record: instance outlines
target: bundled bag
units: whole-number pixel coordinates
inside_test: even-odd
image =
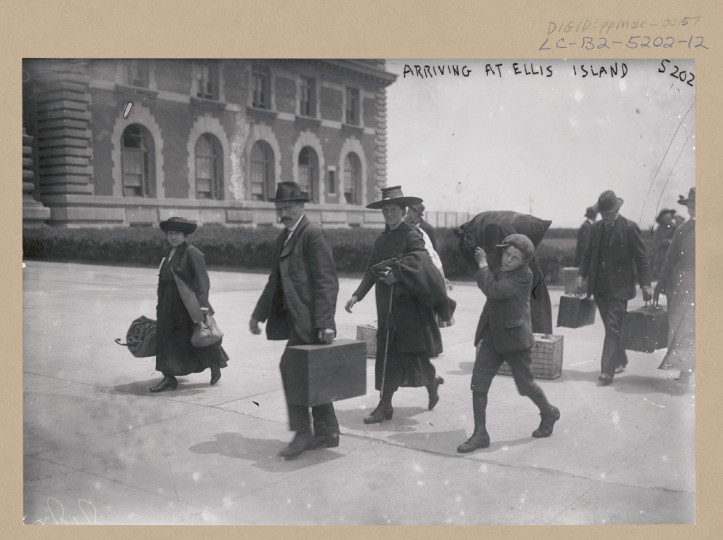
[[[126,334],[126,343],[122,343],[120,338],[115,339],[116,343],[122,346],[126,346],[134,357],[144,357],[155,356],[157,353],[157,341],[156,337],[157,325],[156,321],[143,316],[134,320],[131,324]]]
[[[203,320],[195,324],[191,336],[191,342],[192,346],[199,348],[210,346],[219,343],[223,337],[223,333],[217,324],[211,313],[205,313]]]

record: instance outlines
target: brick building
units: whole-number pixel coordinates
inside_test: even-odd
[[[24,225],[41,222],[65,226],[148,226],[175,214],[206,223],[222,223],[234,226],[259,226],[275,224],[274,204],[267,202],[279,181],[295,180],[308,190],[307,216],[328,227],[378,226],[383,222],[379,212],[365,210],[365,205],[377,198],[378,190],[386,184],[386,88],[397,77],[384,69],[384,60],[170,60],[164,59],[102,60],[25,59],[23,66],[23,119],[25,148],[32,148],[24,160]]]

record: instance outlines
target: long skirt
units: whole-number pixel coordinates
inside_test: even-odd
[[[208,347],[198,348],[192,346],[190,340],[194,324],[190,317],[178,291],[175,281],[168,280],[160,282],[157,312],[157,339],[158,349],[156,359],[156,370],[161,372],[165,375],[179,376],[201,372],[213,365],[217,365],[222,368],[227,366],[228,356],[222,347],[220,343]]]
[[[695,368],[695,281],[694,270],[690,270],[681,274],[672,291],[667,294],[669,331],[668,336],[668,347],[666,355],[658,369],[671,369],[682,370]]]

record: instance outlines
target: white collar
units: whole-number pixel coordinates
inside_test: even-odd
[[[304,216],[304,214],[302,214],[298,220],[290,227],[288,228],[289,234],[290,235],[295,231],[299,224],[301,220]]]

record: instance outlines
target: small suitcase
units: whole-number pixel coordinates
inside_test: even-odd
[[[668,318],[666,309],[658,305],[647,305],[634,311],[628,312],[623,316],[621,331],[621,339],[623,347],[627,350],[650,352],[667,347],[668,331]]]
[[[563,354],[563,349],[564,341],[562,335],[554,335],[535,333],[534,338],[535,342],[531,350],[532,370],[533,376],[537,379],[554,379],[560,377],[562,372]],[[503,362],[497,374],[506,375],[512,375],[512,372],[507,362]]]
[[[558,312],[557,326],[562,327],[576,328],[594,324],[596,307],[594,302],[591,298],[563,295],[560,299],[559,311]]]
[[[287,347],[282,357],[288,377],[296,381],[288,391],[287,399],[290,404],[312,406],[364,395],[366,391],[366,342],[357,340],[339,339],[330,344],[299,345]]]

